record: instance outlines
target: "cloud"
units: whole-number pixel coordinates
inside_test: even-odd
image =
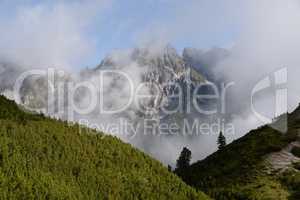
[[[289,107],[290,112],[295,107],[300,100],[297,83],[299,73],[300,59],[297,52],[300,47],[300,11],[299,1],[293,0],[282,1],[278,0],[273,1],[267,0],[261,1],[252,1],[247,3],[249,9],[245,14],[245,20],[243,24],[241,35],[235,43],[231,50],[230,56],[222,63],[218,67],[216,73],[220,73],[226,75],[228,79],[236,83],[235,90],[236,95],[235,99],[242,101],[246,100],[245,97],[249,100],[251,94],[249,90],[253,88],[255,84],[263,78],[272,74],[277,70],[281,68],[286,67],[288,71]]]
[[[234,45],[229,48],[230,54],[220,61],[214,64],[215,75],[225,77],[228,82],[234,81],[235,85],[231,87],[227,102],[229,102],[229,112],[233,113],[236,135],[228,137],[229,141],[235,139],[261,124],[250,110],[250,100],[251,90],[259,80],[270,75],[279,68],[288,67],[289,108],[290,112],[300,101],[299,77],[300,71],[300,58],[298,54],[300,47],[300,4],[298,0],[264,0],[242,1],[193,0],[189,2],[160,0],[171,7],[166,17],[162,19],[153,21],[137,31],[136,38],[137,45],[150,46],[155,49],[159,49],[167,43],[183,43],[193,47],[208,47],[229,42]],[[15,67],[10,68],[7,73],[0,77],[1,85],[9,82],[7,78],[20,67],[35,68],[56,66],[71,69],[75,63],[83,63],[94,53],[95,43],[88,34],[100,12],[111,5],[112,1],[94,1],[62,1],[52,4],[48,2],[39,4],[18,6],[15,15],[9,20],[5,17],[0,20],[0,26],[3,30],[0,39],[0,59],[9,63],[16,63]],[[177,156],[183,146],[189,146],[194,153],[194,160],[202,158],[216,150],[216,135],[194,138],[190,140],[182,137],[158,138],[151,140],[144,138],[134,141],[136,146],[147,151],[165,163],[174,163]],[[142,69],[125,54],[114,52],[111,57],[117,59],[123,70],[135,77],[138,85],[146,69]],[[272,96],[268,93],[259,99],[260,108],[264,111],[273,111]],[[91,115],[86,117],[93,123],[109,123],[116,118]],[[114,82],[113,78],[108,82],[106,97],[114,98],[116,94],[122,94],[124,86],[117,90],[110,90]],[[87,96],[81,95],[78,101],[86,102]],[[116,104],[124,99],[115,98]],[[0,69],[7,69],[6,65],[0,65]],[[206,57],[210,63],[214,63],[210,57]],[[132,114],[131,119],[137,116]]]
[[[95,46],[93,39],[89,37],[88,32],[92,25],[97,13],[101,12],[105,8],[109,7],[111,1],[101,0],[102,1],[94,0],[85,3],[81,1],[74,1],[67,3],[67,1],[58,1],[54,3],[46,2],[35,4],[22,4],[15,6],[14,14],[11,16],[3,16],[0,22],[1,31],[0,40],[0,59],[16,63],[21,66],[25,66],[31,68],[37,68],[54,66],[57,67],[71,68],[74,64],[83,64],[82,61],[87,59],[93,53]],[[3,10],[7,8],[2,7]]]
[[[175,3],[175,6],[173,18],[166,19],[149,25],[147,30],[140,33],[142,43],[156,41],[163,42],[192,40],[192,44],[196,46],[206,46],[206,41],[209,37],[211,41],[219,41],[213,38],[223,38],[231,32],[236,34],[233,39],[231,47],[228,49],[231,53],[214,67],[215,76],[226,77],[226,81],[235,83],[228,94],[228,111],[234,116],[233,121],[236,128],[236,135],[229,137],[229,141],[236,139],[244,134],[251,129],[255,128],[263,123],[255,116],[251,110],[251,91],[258,82],[263,78],[268,77],[272,77],[277,70],[286,67],[288,71],[288,107],[291,112],[298,104],[300,100],[299,78],[300,72],[300,58],[298,54],[300,47],[300,2],[297,0],[264,0],[242,1],[202,1],[191,1],[185,4]],[[215,138],[212,136],[207,140],[200,137],[196,142],[182,141],[171,142],[180,146],[189,146],[196,154],[196,160],[215,150]],[[259,111],[274,117],[274,94],[275,85],[270,90],[261,95],[256,101]],[[173,152],[179,153],[177,145],[173,145]],[[172,145],[168,144],[165,148],[169,151]],[[205,149],[205,144],[209,144],[209,148]],[[157,151],[164,152],[163,147]],[[169,160],[165,154],[164,159]]]

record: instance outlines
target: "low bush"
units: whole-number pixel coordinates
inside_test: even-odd
[[[295,156],[300,158],[300,147],[293,147],[293,150],[292,148],[291,153]]]

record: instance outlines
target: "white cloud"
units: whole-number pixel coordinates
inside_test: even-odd
[[[110,5],[109,1],[99,1],[95,0],[84,3],[80,1],[75,1],[67,3],[62,1],[54,3],[42,3],[35,5],[27,5],[17,6],[16,15],[9,19],[6,18],[0,21],[1,32],[0,39],[0,57],[5,60],[12,61],[22,66],[33,67],[47,67],[52,66],[69,68],[75,63],[79,63],[90,55],[95,47],[93,40],[88,36],[87,29],[91,26],[96,14],[106,7]]]
[[[260,124],[248,111],[250,106],[250,91],[256,82],[282,67],[287,67],[289,74],[289,100],[290,110],[294,108],[300,100],[299,78],[300,70],[300,58],[298,54],[300,47],[300,6],[298,0],[263,0],[241,1],[230,0],[226,1],[208,0],[182,2],[176,1],[173,5],[170,1],[164,0],[169,5],[174,7],[171,16],[148,25],[146,29],[140,30],[137,36],[137,43],[150,44],[155,47],[171,41],[191,41],[197,47],[206,42],[207,38],[223,38],[226,33],[238,27],[240,36],[233,42],[230,56],[217,67],[216,73],[224,75],[231,81],[236,82],[232,92],[231,102],[238,111],[239,115],[243,110],[248,112],[242,116],[238,116],[234,121],[239,137],[250,129]],[[51,66],[70,67],[75,63],[86,59],[95,47],[92,39],[87,36],[87,29],[91,26],[93,21],[102,9],[110,5],[111,1],[98,1],[94,1],[69,3],[41,4],[33,6],[27,6],[19,7],[16,15],[10,21],[0,20],[0,26],[3,30],[0,34],[0,58],[15,62],[21,66],[34,67],[47,67]],[[173,163],[182,146],[188,146],[197,154],[193,157],[197,159],[206,155],[216,149],[216,135],[209,138],[200,137],[192,141],[186,141],[180,137],[166,141],[161,147],[159,142],[154,144],[142,141],[136,146],[152,146],[149,150],[159,159],[167,163]],[[135,65],[128,65],[126,70],[138,77],[140,73]],[[96,123],[105,119],[92,116],[91,120]],[[107,123],[115,119],[108,118]],[[268,103],[263,103],[268,110]],[[233,136],[230,140],[237,138]]]

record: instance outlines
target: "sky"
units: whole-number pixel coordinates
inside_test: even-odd
[[[52,1],[22,0],[11,1],[7,0],[0,0],[0,26],[2,30],[0,34],[6,38],[4,42],[0,40],[0,47],[7,52],[1,53],[10,58],[21,55],[20,62],[26,65],[64,65],[68,68],[80,69],[87,66],[93,67],[100,63],[101,59],[113,50],[131,48],[159,41],[170,44],[180,51],[185,47],[207,48],[216,47],[227,47],[232,45],[239,34],[241,22],[240,15],[243,10],[243,5],[237,4],[236,9],[232,6],[235,2],[231,0],[227,1],[205,0],[190,0],[186,1],[174,0],[130,0],[126,1],[116,0],[92,0],[84,1],[78,0],[60,1],[56,0]],[[38,57],[29,62],[23,60],[31,60],[28,51]]]
[[[300,71],[300,58],[298,54],[300,47],[300,0],[185,0],[95,0],[46,0],[42,1],[32,0],[0,0],[0,62],[11,62],[28,69],[53,67],[70,71],[75,73],[86,67],[96,67],[106,55],[117,49],[124,49],[144,46],[172,44],[179,52],[185,47],[191,47],[203,49],[209,49],[213,47],[224,47],[231,52],[229,56],[214,68],[214,73],[235,84],[231,90],[229,102],[238,111],[233,121],[237,133],[233,139],[240,137],[248,131],[263,124],[251,111],[251,102],[252,89],[264,78],[273,77],[275,72],[285,67],[288,73],[287,87],[288,91],[288,111],[292,111],[300,101],[299,77]],[[194,143],[186,143],[179,138],[174,144],[170,142],[158,148],[154,145],[152,150],[159,152],[157,158],[165,163],[173,163],[181,148],[185,145],[191,148],[196,155],[207,155],[215,150],[215,137],[210,141],[194,140]],[[266,94],[256,101],[261,104],[261,113],[274,110],[274,97]],[[122,66],[131,74],[136,74],[140,71],[135,67]],[[4,74],[1,78],[5,84],[11,78]],[[207,145],[207,150],[198,147],[202,145]],[[168,152],[173,152],[171,158]],[[138,75],[134,77],[139,79]]]

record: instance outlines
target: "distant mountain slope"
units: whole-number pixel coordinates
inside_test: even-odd
[[[184,48],[182,57],[183,57],[184,62],[189,66],[191,66],[201,72],[206,79],[213,82],[220,81],[224,81],[219,79],[221,79],[220,74],[217,75],[215,71],[216,66],[230,55],[230,51],[228,49],[220,48],[213,48],[209,50],[204,50],[193,48]]]
[[[157,161],[116,138],[102,134],[92,130],[52,119],[46,118],[41,115],[27,114],[20,110],[15,103],[0,96],[0,199],[209,199],[204,194],[198,193],[170,172]]]
[[[300,163],[296,163],[295,156],[291,155],[292,147],[298,146],[299,141],[300,119],[300,107],[292,113],[288,115],[288,132],[283,134],[273,129],[268,126],[264,126],[249,132],[248,134],[226,146],[224,150],[216,152],[202,161],[198,161],[185,170],[180,171],[176,171],[183,179],[187,183],[196,188],[206,192],[215,199],[239,199],[243,200],[250,199],[300,199]],[[285,158],[282,168],[278,170],[278,165],[273,165],[269,158],[278,158],[278,154],[288,153],[291,158]],[[279,159],[277,162],[281,162]]]
[[[184,143],[188,143],[194,138],[198,137],[196,133],[191,133],[189,138],[184,136],[185,132],[183,125],[184,120],[190,124],[194,123],[194,119],[200,115],[193,101],[193,95],[197,86],[206,82],[206,78],[195,68],[185,62],[182,55],[169,45],[157,47],[149,46],[130,49],[116,50],[106,56],[96,68],[82,71],[82,77],[88,80],[97,72],[108,70],[120,70],[135,78],[133,80],[138,80],[138,86],[144,85],[142,93],[149,94],[153,98],[136,99],[140,102],[135,102],[128,108],[121,113],[118,113],[115,119],[124,118],[132,124],[138,124],[139,132],[126,134],[136,136],[125,139],[135,146],[150,154],[168,164],[173,163],[174,151],[169,153],[169,149],[175,149],[179,148],[178,142],[170,142],[176,140]],[[108,89],[104,96],[110,101],[106,105],[114,104],[110,102],[119,99],[114,97],[116,89],[120,93],[126,89],[126,82],[121,79],[117,76],[112,75],[106,83]],[[171,126],[175,124],[179,126],[178,131],[169,131],[169,129],[160,130],[156,128],[162,126]],[[205,90],[205,87],[198,87],[196,93],[203,94],[200,90]],[[208,121],[212,121],[210,117],[202,115],[201,117]],[[196,102],[204,107],[204,102]],[[165,146],[167,140],[169,145]]]
[[[196,83],[203,82],[207,79],[190,63],[188,59],[184,60],[184,57],[178,54],[175,48],[169,45],[165,45],[167,46],[157,48],[153,48],[149,47],[129,49],[125,51],[119,51],[114,52],[103,59],[101,63],[95,68],[96,70],[109,68],[112,69],[113,67],[118,68],[127,67],[134,63],[141,67],[147,66],[147,70],[144,71],[143,77],[144,81],[153,81],[161,84],[166,83],[170,81],[174,81],[179,78],[185,78],[184,76],[190,69],[190,77],[191,81]]]

